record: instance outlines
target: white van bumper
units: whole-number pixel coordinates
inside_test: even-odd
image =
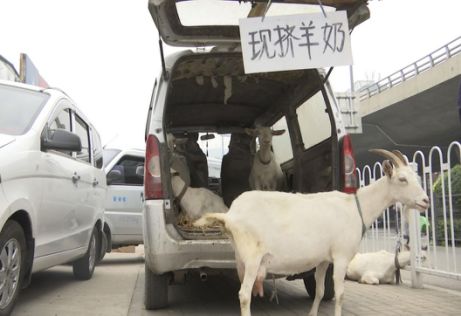
[[[165,224],[164,200],[146,200],[143,209],[143,228],[145,255],[145,262],[153,273],[158,274],[174,271],[188,269],[208,268],[217,269],[235,269],[235,257],[233,249],[228,239],[205,240],[186,240],[173,237],[175,227],[171,224]]]

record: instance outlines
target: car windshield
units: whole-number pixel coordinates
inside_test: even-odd
[[[103,152],[103,166],[106,167],[114,158],[117,154],[121,152],[121,150],[117,149],[104,149]]]
[[[9,86],[0,84],[0,133],[11,135],[21,135],[27,132],[42,109],[50,95],[40,92],[22,88]]]
[[[228,148],[231,134],[213,134],[212,138],[210,133],[200,133],[198,143],[202,151],[207,157],[209,177],[216,178],[220,178],[221,168],[222,159],[224,155],[228,153],[229,149]]]

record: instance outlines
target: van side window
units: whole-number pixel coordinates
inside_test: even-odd
[[[327,112],[326,105],[321,91],[318,91],[315,95],[299,106],[296,111],[304,145],[304,149],[310,148],[320,143],[331,136],[331,124],[329,116]]]
[[[284,129],[286,131],[282,135],[274,136],[272,139],[272,145],[275,156],[278,163],[280,164],[292,159],[293,157],[293,152],[289,132],[287,125],[286,117],[284,116],[272,126],[272,130],[280,130]]]
[[[94,164],[96,168],[102,169],[103,165],[103,152],[100,137],[98,133],[93,129],[92,130],[93,143],[92,144],[93,150]]]
[[[77,159],[83,161],[90,163],[89,132],[88,125],[77,115],[75,115],[75,123],[76,121],[74,132],[76,134],[80,137],[82,147],[80,152],[77,153]]]
[[[71,111],[68,109],[64,109],[57,114],[51,122],[48,127],[48,131],[54,130],[61,129],[71,132]],[[67,156],[72,157],[72,152],[66,151],[56,151]]]
[[[131,185],[142,186],[144,178],[144,159],[140,157],[130,156],[126,156],[122,157],[107,175],[107,181],[108,185]]]
[[[66,109],[61,111],[60,112],[53,120],[49,126],[50,131],[51,130],[62,129],[66,130],[70,132],[71,130],[71,126],[70,113],[69,109]]]

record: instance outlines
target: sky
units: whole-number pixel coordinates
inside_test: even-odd
[[[155,78],[159,73],[161,67],[158,46],[158,33],[147,8],[147,0],[0,0],[0,54],[18,67],[20,52],[27,53],[39,70],[43,78],[52,86],[58,87],[66,91],[99,131],[103,143],[110,147],[144,147],[144,131],[149,103]],[[379,80],[425,56],[461,35],[461,0],[369,0],[371,17],[353,31],[351,38],[353,61],[353,76],[355,80]],[[344,91],[350,88],[349,65],[334,68],[331,78],[334,91]],[[174,51],[166,47],[166,53]]]

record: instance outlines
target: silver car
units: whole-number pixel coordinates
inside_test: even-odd
[[[106,251],[109,252],[113,249],[123,246],[138,245],[143,243],[142,229],[142,212],[144,188],[143,186],[144,168],[145,151],[137,149],[124,149],[106,148],[103,150],[104,162],[104,170],[106,174],[107,186],[107,191],[105,205],[105,219],[104,230],[108,243]]]
[[[0,80],[0,316],[10,314],[21,288],[25,287],[31,282],[31,274],[63,263],[72,263],[74,276],[78,279],[91,279],[96,263],[100,257],[105,239],[102,233],[106,184],[103,168],[102,146],[98,132],[68,95],[57,89],[39,87]]]

